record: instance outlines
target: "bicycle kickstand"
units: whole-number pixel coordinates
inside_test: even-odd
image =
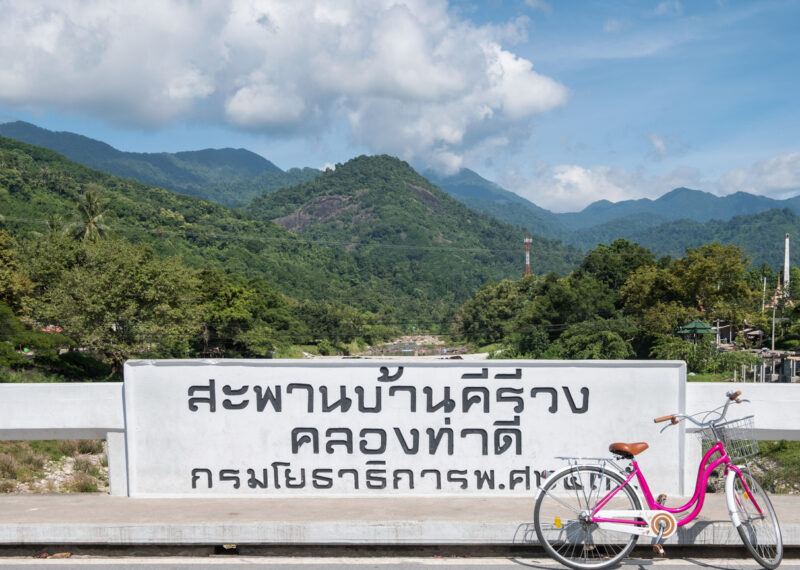
[[[663,534],[667,527],[667,522],[662,520],[658,522],[659,532],[658,536],[654,539],[653,546],[652,546],[654,553],[661,557],[665,557],[665,551],[661,543],[663,539]]]

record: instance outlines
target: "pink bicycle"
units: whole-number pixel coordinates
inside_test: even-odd
[[[675,508],[665,507],[666,495],[661,495],[655,500],[634,457],[648,448],[648,443],[612,443],[608,449],[617,457],[597,459],[597,464],[574,464],[554,473],[539,490],[534,510],[534,526],[539,542],[552,558],[569,567],[581,570],[606,568],[616,564],[631,552],[639,536],[652,537],[656,551],[663,555],[662,541],[696,517],[702,509],[709,475],[721,465],[724,471],[726,500],[731,521],[752,557],[765,568],[775,569],[784,556],[780,527],[769,498],[746,466],[738,466],[733,463],[758,453],[758,442],[754,439],[753,416],[724,422],[730,404],[743,402],[738,391],[728,394],[724,406],[704,415],[714,414],[713,420],[700,421],[691,416],[675,414],[654,419],[656,423],[669,421],[673,425],[687,419],[702,429],[704,443],[709,446],[700,463],[693,497],[685,505]],[[631,464],[623,468],[617,463],[627,459]]]

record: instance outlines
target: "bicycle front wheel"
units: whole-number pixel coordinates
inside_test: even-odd
[[[731,520],[738,532],[745,546],[755,560],[763,567],[769,569],[777,568],[783,558],[783,547],[780,527],[772,505],[767,494],[749,472],[743,470],[740,474],[730,469],[726,481],[726,500]]]
[[[606,568],[614,565],[631,552],[639,535],[600,529],[596,523],[588,522],[587,518],[597,503],[618,486],[624,483],[624,478],[614,471],[610,471],[597,466],[575,466],[554,476],[541,489],[534,508],[534,526],[538,540],[550,556],[566,566],[580,570]],[[640,500],[629,484],[625,485],[604,508],[611,510],[641,510]]]

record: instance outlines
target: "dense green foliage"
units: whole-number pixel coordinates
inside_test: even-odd
[[[507,279],[521,274],[524,231],[468,209],[399,160],[386,156],[356,158],[303,184],[260,195],[244,212],[119,178],[71,162],[51,151],[0,137],[0,286],[0,380],[15,380],[39,370],[61,378],[104,378],[118,372],[123,361],[132,357],[273,357],[299,354],[300,346],[315,346],[318,353],[345,353],[352,344],[373,343],[412,329],[455,334],[474,344],[503,343],[502,356],[545,358],[683,358],[697,371],[730,370],[749,357],[716,353],[704,339],[676,339],[676,328],[696,318],[729,322],[738,331],[750,326],[767,330],[767,317],[759,310],[765,277],[772,292],[779,276],[766,265],[751,268],[742,248],[714,243],[687,250],[680,257],[657,259],[649,249],[623,239],[593,248],[585,257],[559,243],[535,237],[532,249],[535,276]],[[796,318],[778,329],[779,343],[800,338],[800,323]],[[800,271],[795,270],[792,295],[800,295]]]
[[[54,228],[82,221],[76,207],[87,189],[102,189],[103,224],[115,234],[134,243],[149,243],[158,257],[178,256],[189,267],[201,268],[205,266],[250,277],[260,277],[276,288],[298,299],[336,298],[349,300],[369,293],[369,287],[356,290],[353,286],[359,279],[352,258],[340,248],[320,247],[299,238],[272,223],[255,220],[228,208],[165,190],[122,179],[75,164],[50,151],[0,137],[0,209],[3,213],[3,226],[19,239],[36,239]]]
[[[497,357],[577,359],[601,359],[648,358],[686,360],[692,372],[731,372],[742,365],[758,362],[759,358],[748,352],[718,352],[710,337],[702,335],[677,335],[678,329],[697,317],[712,323],[719,321],[730,323],[739,334],[744,328],[757,327],[767,331],[767,315],[761,311],[761,271],[750,267],[742,249],[715,243],[688,250],[678,259],[656,259],[649,250],[621,239],[590,250],[577,270],[562,279],[555,274],[487,284],[457,311],[456,329],[461,338],[477,345],[501,343],[504,347]],[[787,342],[800,343],[800,327],[777,331]],[[777,276],[770,270],[764,272],[771,292],[777,284]],[[786,306],[779,309],[789,317],[792,309]]]

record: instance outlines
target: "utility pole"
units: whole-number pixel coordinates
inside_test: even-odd
[[[776,307],[777,303],[773,303],[772,326],[772,336],[771,349],[774,353],[775,349],[775,323]]]
[[[763,314],[765,307],[766,287],[767,280],[766,276],[762,276],[763,280],[762,306],[761,311]]]

